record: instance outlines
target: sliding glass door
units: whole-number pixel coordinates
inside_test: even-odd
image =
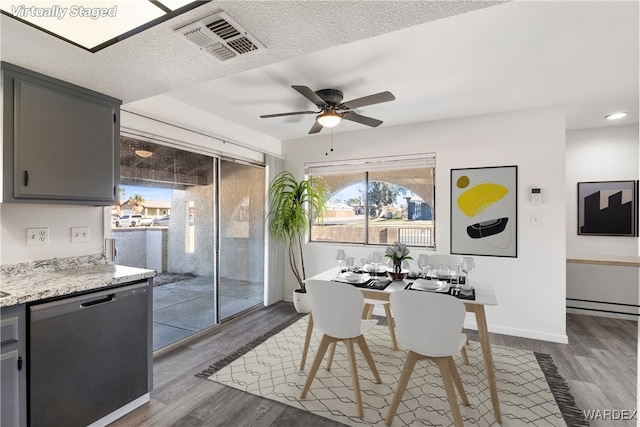
[[[153,298],[154,350],[166,348],[216,325],[222,320],[264,302],[264,167],[248,165],[123,136],[121,140],[121,203],[112,207],[112,235],[116,242],[116,264],[156,270]]]
[[[265,196],[265,169],[244,163],[220,159],[219,168],[219,189],[220,235],[219,253],[220,301],[221,319],[229,318],[244,310],[264,302],[264,218]]]

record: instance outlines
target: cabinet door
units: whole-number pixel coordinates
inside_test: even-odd
[[[3,348],[0,358],[0,369],[1,389],[0,396],[1,402],[0,417],[0,425],[5,426],[18,426],[20,418],[20,377],[18,368],[19,358],[19,354],[17,349],[5,352]]]
[[[17,305],[19,306],[2,307],[1,311],[2,317],[0,321],[0,414],[0,426],[26,426],[26,365],[25,361],[26,349],[25,305]]]
[[[98,103],[80,93],[75,94],[66,88],[51,86],[47,87],[16,78],[14,82],[14,197],[19,198],[29,198],[110,201],[114,201],[116,181],[114,173],[117,169],[115,163],[116,141],[116,107]]]

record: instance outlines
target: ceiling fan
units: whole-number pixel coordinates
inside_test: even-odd
[[[319,111],[302,111],[264,115],[259,116],[262,118],[269,118],[294,115],[307,114],[318,114],[315,121],[308,134],[318,133],[324,127],[336,127],[343,119],[352,121],[373,127],[377,127],[384,122],[380,120],[358,114],[353,110],[357,108],[374,104],[395,100],[395,96],[390,92],[387,91],[343,102],[343,94],[340,90],[334,89],[323,89],[314,91],[306,86],[295,85],[291,87],[316,105]]]

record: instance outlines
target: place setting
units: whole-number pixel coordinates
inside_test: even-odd
[[[460,299],[475,300],[475,290],[469,282],[468,274],[475,270],[473,258],[469,257],[462,257],[462,262],[456,265],[451,265],[444,263],[433,263],[425,253],[418,256],[417,264],[421,271],[418,277],[408,283],[405,289],[442,293],[448,294],[456,297]]]
[[[392,281],[387,274],[387,267],[382,264],[382,254],[378,252],[374,252],[366,259],[361,260],[362,266],[358,267],[354,265],[355,261],[355,257],[347,257],[343,249],[337,250],[335,258],[339,265],[338,273],[332,281],[347,283],[357,287],[368,288],[382,290],[386,288]]]

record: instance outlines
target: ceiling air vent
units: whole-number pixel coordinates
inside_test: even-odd
[[[223,61],[260,49],[264,49],[264,46],[239,25],[233,19],[223,12],[219,12],[215,14],[183,27],[175,30],[202,49],[208,52],[220,60]]]

